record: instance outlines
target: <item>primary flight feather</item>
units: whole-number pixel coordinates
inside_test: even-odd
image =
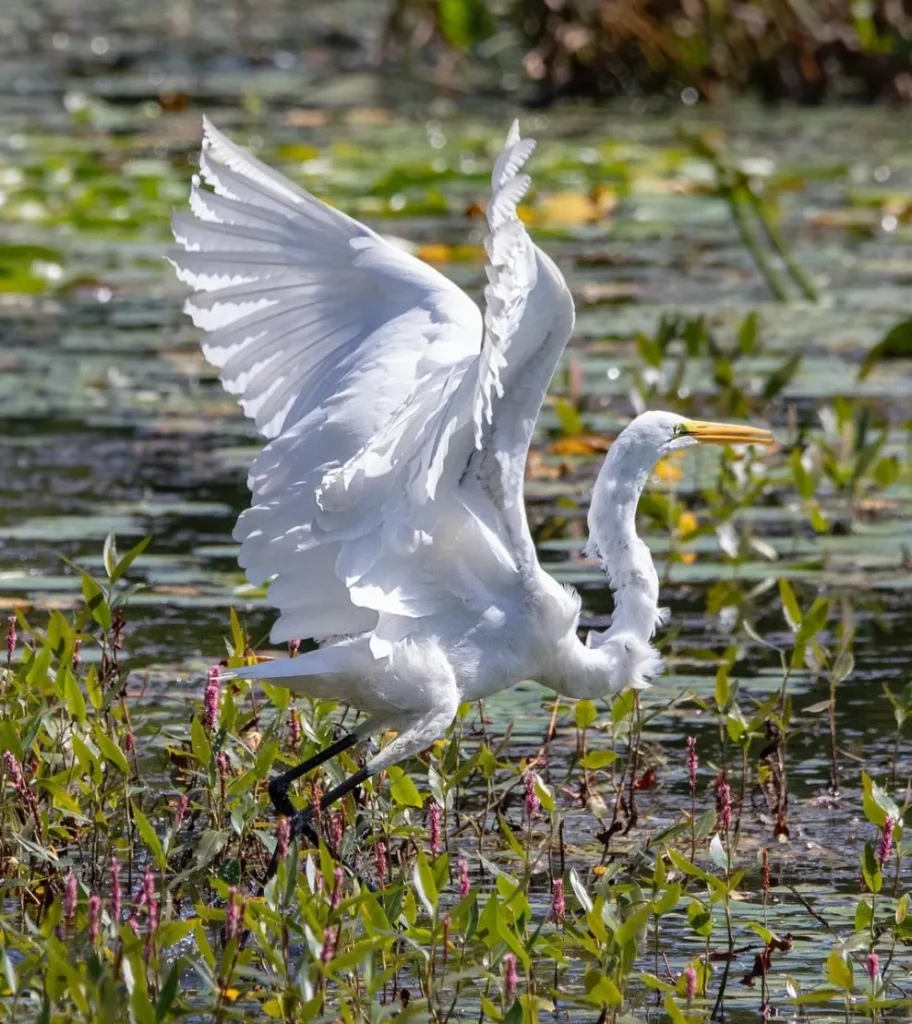
[[[487,222],[485,312],[447,278],[346,215],[325,205],[229,141],[205,120],[199,176],[193,180],[189,214],[174,215],[174,234],[184,251],[172,258],[179,277],[194,289],[185,309],[206,333],[202,350],[268,441],[248,475],[254,502],[236,524],[241,564],[254,585],[270,581],[268,597],[280,611],[271,639],[313,638],[324,643],[313,652],[244,669],[242,676],[276,681],[300,692],[349,702],[370,716],[353,734],[277,781],[272,790],[277,807],[288,814],[287,787],[292,778],[368,735],[395,728],[397,737],[331,797],[430,744],[445,732],[460,705],[531,678],[572,697],[594,697],[647,682],[661,667],[650,641],[660,620],[656,569],[634,526],[637,501],[657,460],[671,450],[697,443],[772,443],[771,434],[758,428],[691,421],[666,412],[648,412],[636,418],[613,443],[595,485],[589,516],[589,551],[600,559],[616,596],[610,628],[578,639],[579,597],[541,569],[527,522],[523,494],[524,468],[536,418],[575,319],[572,299],[559,269],[532,241],[516,211],[530,181],[522,171],[535,146],[513,125],[493,170]]]

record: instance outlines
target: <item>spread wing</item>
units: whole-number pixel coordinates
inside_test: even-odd
[[[174,233],[184,251],[173,258],[179,277],[195,289],[186,306],[195,323],[208,331],[203,352],[220,371],[223,383],[270,441],[253,464],[249,479],[254,502],[236,524],[241,563],[253,583],[270,582],[270,601],[282,611],[271,636],[275,641],[373,630],[380,643],[407,633],[421,619],[470,604],[483,607],[492,575],[505,579],[517,569],[507,528],[472,507],[477,498],[490,502],[489,492],[459,493],[473,452],[491,440],[497,406],[511,381],[513,335],[530,314],[528,274],[540,274],[540,260],[516,269],[508,289],[505,274],[520,188],[515,172],[530,150],[515,131],[495,173],[500,181],[490,211],[488,314],[484,322],[476,305],[446,278],[348,217],[322,203],[238,148],[206,122],[200,166],[206,189],[195,179],[188,213],[174,216]]]

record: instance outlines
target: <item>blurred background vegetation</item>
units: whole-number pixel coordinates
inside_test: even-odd
[[[143,6],[133,0],[7,0],[0,11],[0,55],[8,75],[42,54],[65,58],[69,71],[95,75],[140,65],[166,41],[168,71],[260,65],[288,73],[301,65],[326,77],[344,70],[382,71],[391,85],[418,80],[455,92],[517,94],[530,103],[548,104],[563,96],[668,95],[695,99],[747,93],[766,99],[816,103],[832,100],[907,101],[912,95],[912,0],[372,0],[172,0]]]

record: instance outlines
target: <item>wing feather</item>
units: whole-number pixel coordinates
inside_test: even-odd
[[[419,625],[471,605],[477,614],[491,615],[494,582],[505,587],[518,571],[515,470],[504,464],[495,439],[510,436],[512,458],[523,447],[512,435],[525,428],[528,417],[533,423],[544,390],[523,383],[529,364],[546,348],[544,387],[565,339],[555,341],[568,300],[560,275],[533,245],[516,213],[530,180],[520,172],[535,145],[521,138],[515,123],[491,176],[486,304],[483,320],[475,304],[451,282],[374,232],[310,195],[236,146],[206,121],[199,176],[192,182],[189,213],[176,213],[173,227],[180,249],[172,259],[179,277],[194,289],[185,306],[194,323],[208,332],[202,348],[228,388],[269,441],[250,469],[253,505],[239,518],[240,562],[254,583],[270,581],[270,599],[282,611],[272,634],[274,640],[371,631],[371,648],[377,656]],[[518,410],[523,429],[513,427],[507,420]]]

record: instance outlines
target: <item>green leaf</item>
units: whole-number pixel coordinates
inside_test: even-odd
[[[605,975],[595,971],[589,971],[584,980],[586,991],[586,1001],[597,1006],[619,1006],[622,1002],[622,996],[615,983]]]
[[[781,602],[787,623],[794,633],[799,627],[802,620],[802,614],[793,590],[788,580],[784,578],[780,578],[778,582]]]
[[[246,638],[235,608],[232,606],[229,610],[231,631],[233,647],[233,655],[237,657],[243,657],[246,649]]]
[[[833,948],[826,961],[827,978],[835,985],[846,990],[851,990],[854,982],[852,963],[845,958],[843,952],[837,948]]]
[[[881,891],[883,879],[881,870],[872,843],[868,842],[864,847],[861,858],[862,872],[865,883],[870,892],[876,894]]]
[[[397,805],[415,807],[420,809],[423,805],[423,800],[417,788],[411,778],[399,766],[394,766],[389,769],[389,777],[391,781],[389,791],[392,798]]]
[[[69,667],[65,667],[60,670],[63,676],[63,691],[67,709],[71,716],[82,726],[87,721],[86,704],[76,678]]]
[[[854,926],[856,932],[865,932],[869,930],[873,922],[873,908],[872,904],[868,899],[861,898],[856,907]]]
[[[727,711],[731,696],[731,690],[729,682],[729,666],[722,664],[717,671],[715,679],[715,692],[714,694],[717,707],[721,712]]]
[[[101,726],[97,725],[93,734],[97,745],[102,755],[116,767],[125,777],[130,775],[130,767],[126,757],[116,741],[105,733]]]
[[[881,787],[876,784],[866,771],[862,771],[863,791],[863,807],[865,815],[869,821],[882,829],[888,816],[896,823],[901,822],[902,818],[898,806]]]
[[[701,937],[705,937],[710,935],[713,929],[713,920],[711,912],[707,909],[697,900],[692,900],[688,907],[687,915],[689,924],[695,933]]]
[[[758,346],[758,318],[756,312],[752,311],[745,317],[740,326],[738,332],[738,348],[741,355],[746,356],[753,354],[756,350]]]
[[[134,803],[133,808],[133,814],[140,836],[146,844],[157,868],[164,870],[167,865],[167,860],[162,843],[151,823],[142,811]]]
[[[563,435],[573,436],[585,434],[585,426],[577,408],[565,398],[557,397],[554,401],[553,408]]]
[[[146,549],[152,540],[151,534],[144,537],[125,555],[117,561],[113,569],[113,572],[109,571],[110,578],[112,583],[118,582],[124,575],[132,564]]]
[[[42,646],[35,653],[29,666],[26,676],[26,681],[31,687],[39,688],[44,685],[47,681],[50,668],[51,656],[51,652],[50,648],[46,646]]]
[[[86,605],[95,621],[105,630],[110,630],[112,623],[112,613],[102,588],[89,574],[83,571],[81,574],[82,578],[82,590]]]
[[[593,701],[587,699],[577,700],[575,711],[575,722],[577,728],[583,730],[588,728],[595,723],[597,716],[597,710]]]
[[[587,891],[575,868],[571,867],[569,874],[569,878],[572,889],[580,905],[585,912],[588,913],[593,909],[593,902],[591,897]]]
[[[580,766],[585,769],[590,770],[598,770],[607,767],[613,763],[618,759],[619,755],[616,751],[608,750],[598,750],[587,753],[580,761]]]
[[[212,757],[212,748],[205,730],[201,722],[197,716],[194,716],[191,723],[190,736],[191,734],[191,749],[193,754],[202,765],[207,766],[211,763]]]
[[[117,560],[116,539],[114,533],[109,533],[105,539],[103,546],[103,563],[109,579],[112,577],[116,567]]]
[[[682,888],[679,882],[670,882],[660,898],[656,900],[653,908],[655,915],[660,916],[669,912],[675,908],[680,900]]]
[[[730,870],[731,866],[728,854],[722,842],[720,835],[716,833],[711,840],[709,850],[711,859],[718,867],[727,872]]]
[[[161,988],[155,1008],[155,1017],[158,1024],[166,1019],[177,994],[180,974],[181,963],[177,960],[172,965],[164,984]]]
[[[646,925],[653,912],[653,906],[650,902],[631,912],[618,928],[615,934],[615,939],[619,947],[623,947],[629,942],[634,941],[637,935]]]
[[[417,893],[429,916],[433,918],[436,912],[439,896],[432,868],[428,862],[423,850],[419,849],[413,871],[413,880]]]
[[[912,319],[900,322],[892,327],[881,340],[869,350],[862,363],[858,376],[859,380],[866,378],[876,364],[882,360],[912,359]]]

